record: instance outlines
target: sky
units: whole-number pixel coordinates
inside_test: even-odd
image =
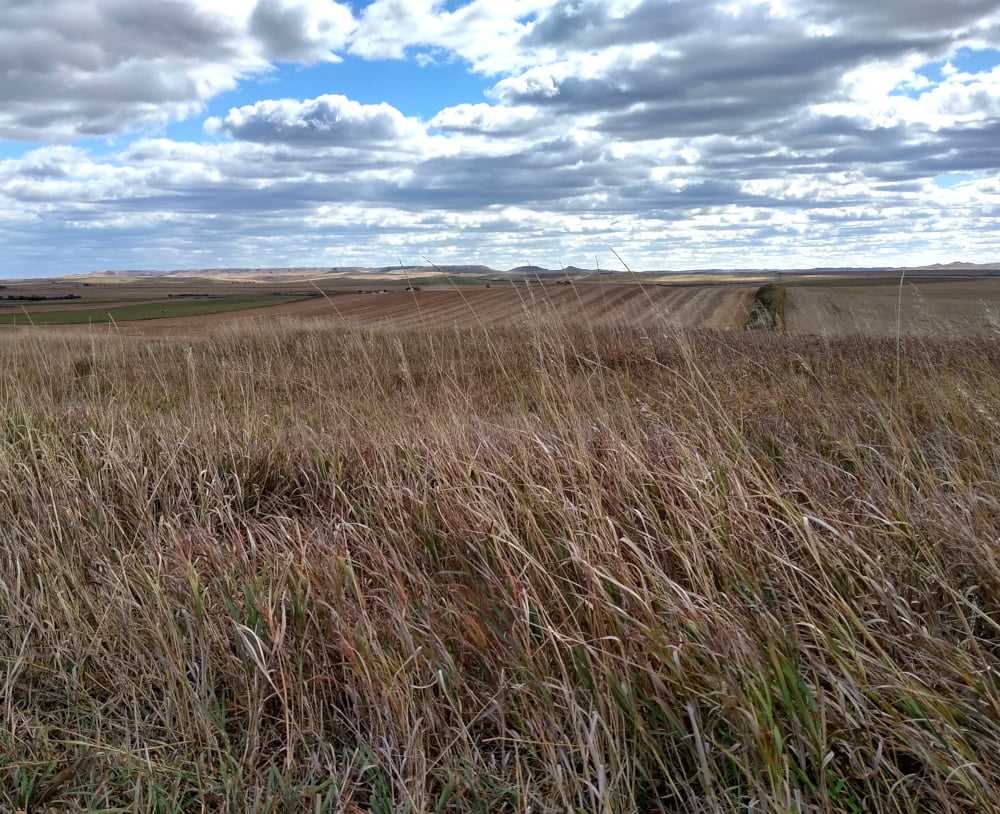
[[[523,265],[621,268],[614,251],[633,269],[896,266],[1000,260],[1000,0],[368,0],[0,0],[0,279],[107,270],[479,263],[502,269]]]

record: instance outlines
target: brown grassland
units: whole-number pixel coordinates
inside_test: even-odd
[[[1000,810],[1000,342],[978,289],[960,317],[926,293],[921,321],[895,314],[900,290],[789,287],[786,332],[741,331],[755,289],[593,286],[399,292],[382,296],[338,293],[256,312],[98,327],[3,328],[0,343],[0,811],[211,812],[971,812]],[[835,331],[831,306],[852,299],[879,315]]]

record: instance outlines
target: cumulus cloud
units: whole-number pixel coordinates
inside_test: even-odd
[[[224,119],[212,118],[206,121],[206,130],[211,133],[224,133],[232,138],[255,142],[326,146],[350,146],[400,141],[422,135],[424,131],[418,123],[406,118],[395,108],[387,104],[363,105],[339,95],[326,95],[300,102],[295,100],[269,100],[231,110]]]
[[[995,0],[882,0],[474,0],[461,4],[421,0],[375,0],[356,16],[331,0],[276,0],[235,4],[218,0],[165,0],[149,11],[125,0],[53,0],[45,23],[31,3],[9,3],[0,10],[0,70],[15,81],[0,86],[0,137],[56,141],[121,132],[187,114],[221,91],[284,60],[305,65],[349,53],[357,57],[450,60],[492,77],[491,103],[450,104],[421,122],[389,104],[362,104],[344,95],[262,100],[205,121],[210,144],[144,138],[103,155],[74,146],[49,146],[0,163],[0,241],[11,248],[6,261],[40,269],[43,245],[53,266],[86,257],[88,266],[366,264],[425,254],[438,262],[477,260],[499,266],[533,262],[584,264],[613,244],[637,267],[743,266],[990,259],[1000,203],[1000,68],[980,50],[1000,42],[1000,17]]]
[[[944,54],[955,39],[952,31],[923,31],[907,37],[885,32],[874,35],[864,28],[836,34],[807,23],[807,18],[775,13],[770,6],[751,4],[732,8],[729,4],[698,2],[697,8],[685,1],[644,0],[628,12],[614,17],[613,4],[605,0],[573,0],[557,3],[526,37],[526,44],[558,45],[565,56],[499,81],[492,94],[506,104],[546,106],[564,114],[604,112],[599,128],[626,138],[656,138],[751,130],[769,125],[810,105],[842,100],[846,95],[845,75],[866,65],[913,61],[917,54]],[[647,19],[653,6],[665,11],[666,24],[659,28]]]
[[[515,107],[507,107],[500,105],[476,104],[463,104],[443,109],[430,122],[431,126],[444,131],[494,136],[513,136],[527,134],[538,127],[539,121],[543,118],[535,108],[527,106]]]
[[[968,35],[993,31],[1000,20],[996,3],[992,0],[954,0],[948,3],[940,3],[933,0],[882,0],[876,3],[859,0],[785,0],[792,13],[807,20],[829,26],[839,31],[852,31],[855,35],[882,32],[902,39],[915,34],[960,38]]]
[[[32,141],[70,141],[81,137],[112,136],[130,129],[188,116],[217,94],[233,88],[243,78],[268,70],[274,60],[312,62],[333,57],[332,49],[341,48],[354,25],[350,9],[327,0],[260,0],[256,3],[231,3],[224,0],[165,0],[155,3],[137,3],[132,0],[54,0],[44,3],[0,3],[0,134],[1,139]]]
[[[348,7],[323,0],[258,0],[249,17],[249,31],[262,45],[267,59],[307,64],[338,59],[332,51],[344,47],[354,26],[353,15]]]
[[[475,69],[489,73],[499,73],[530,65],[532,57],[519,47],[519,42],[529,29],[531,18],[551,4],[551,0],[473,0],[453,10],[446,9],[440,0],[375,0],[364,9],[350,46],[351,53],[370,59],[402,58],[410,49],[425,54],[441,51],[444,55],[456,55],[472,64]]]
[[[526,46],[566,49],[592,49],[624,44],[631,44],[681,38],[703,28],[707,14],[714,17],[715,9],[703,0],[674,0],[668,3],[661,0],[641,0],[637,3],[614,0],[557,0],[526,33],[523,41]]]

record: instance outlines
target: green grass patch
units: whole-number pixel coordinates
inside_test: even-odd
[[[775,284],[766,284],[759,289],[756,295],[756,299],[763,304],[766,309],[775,317],[780,319],[784,316],[785,304],[785,290],[783,286]]]
[[[204,315],[276,305],[299,300],[306,297],[259,297],[207,298],[203,300],[176,300],[111,307],[64,310],[42,311],[0,314],[0,324],[77,324],[117,322]]]
[[[757,330],[762,329],[771,331],[780,329],[784,325],[785,302],[785,290],[783,286],[772,283],[761,286],[756,293],[754,302],[745,324],[746,329]]]

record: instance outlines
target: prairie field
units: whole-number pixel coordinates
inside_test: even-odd
[[[971,812],[1000,810],[1000,343],[991,335],[805,335],[740,329],[755,289],[723,286],[691,305],[696,289],[635,287],[616,300],[568,286],[533,294],[482,288],[448,319],[433,291],[328,295],[193,327],[178,318],[134,325],[175,324],[175,335],[68,326],[7,327],[0,337],[0,810],[184,812]],[[361,319],[364,308],[399,309],[407,296],[423,316]],[[595,317],[584,321],[570,305],[589,296]],[[677,316],[682,301],[710,325]],[[790,324],[801,288],[788,288]]]

